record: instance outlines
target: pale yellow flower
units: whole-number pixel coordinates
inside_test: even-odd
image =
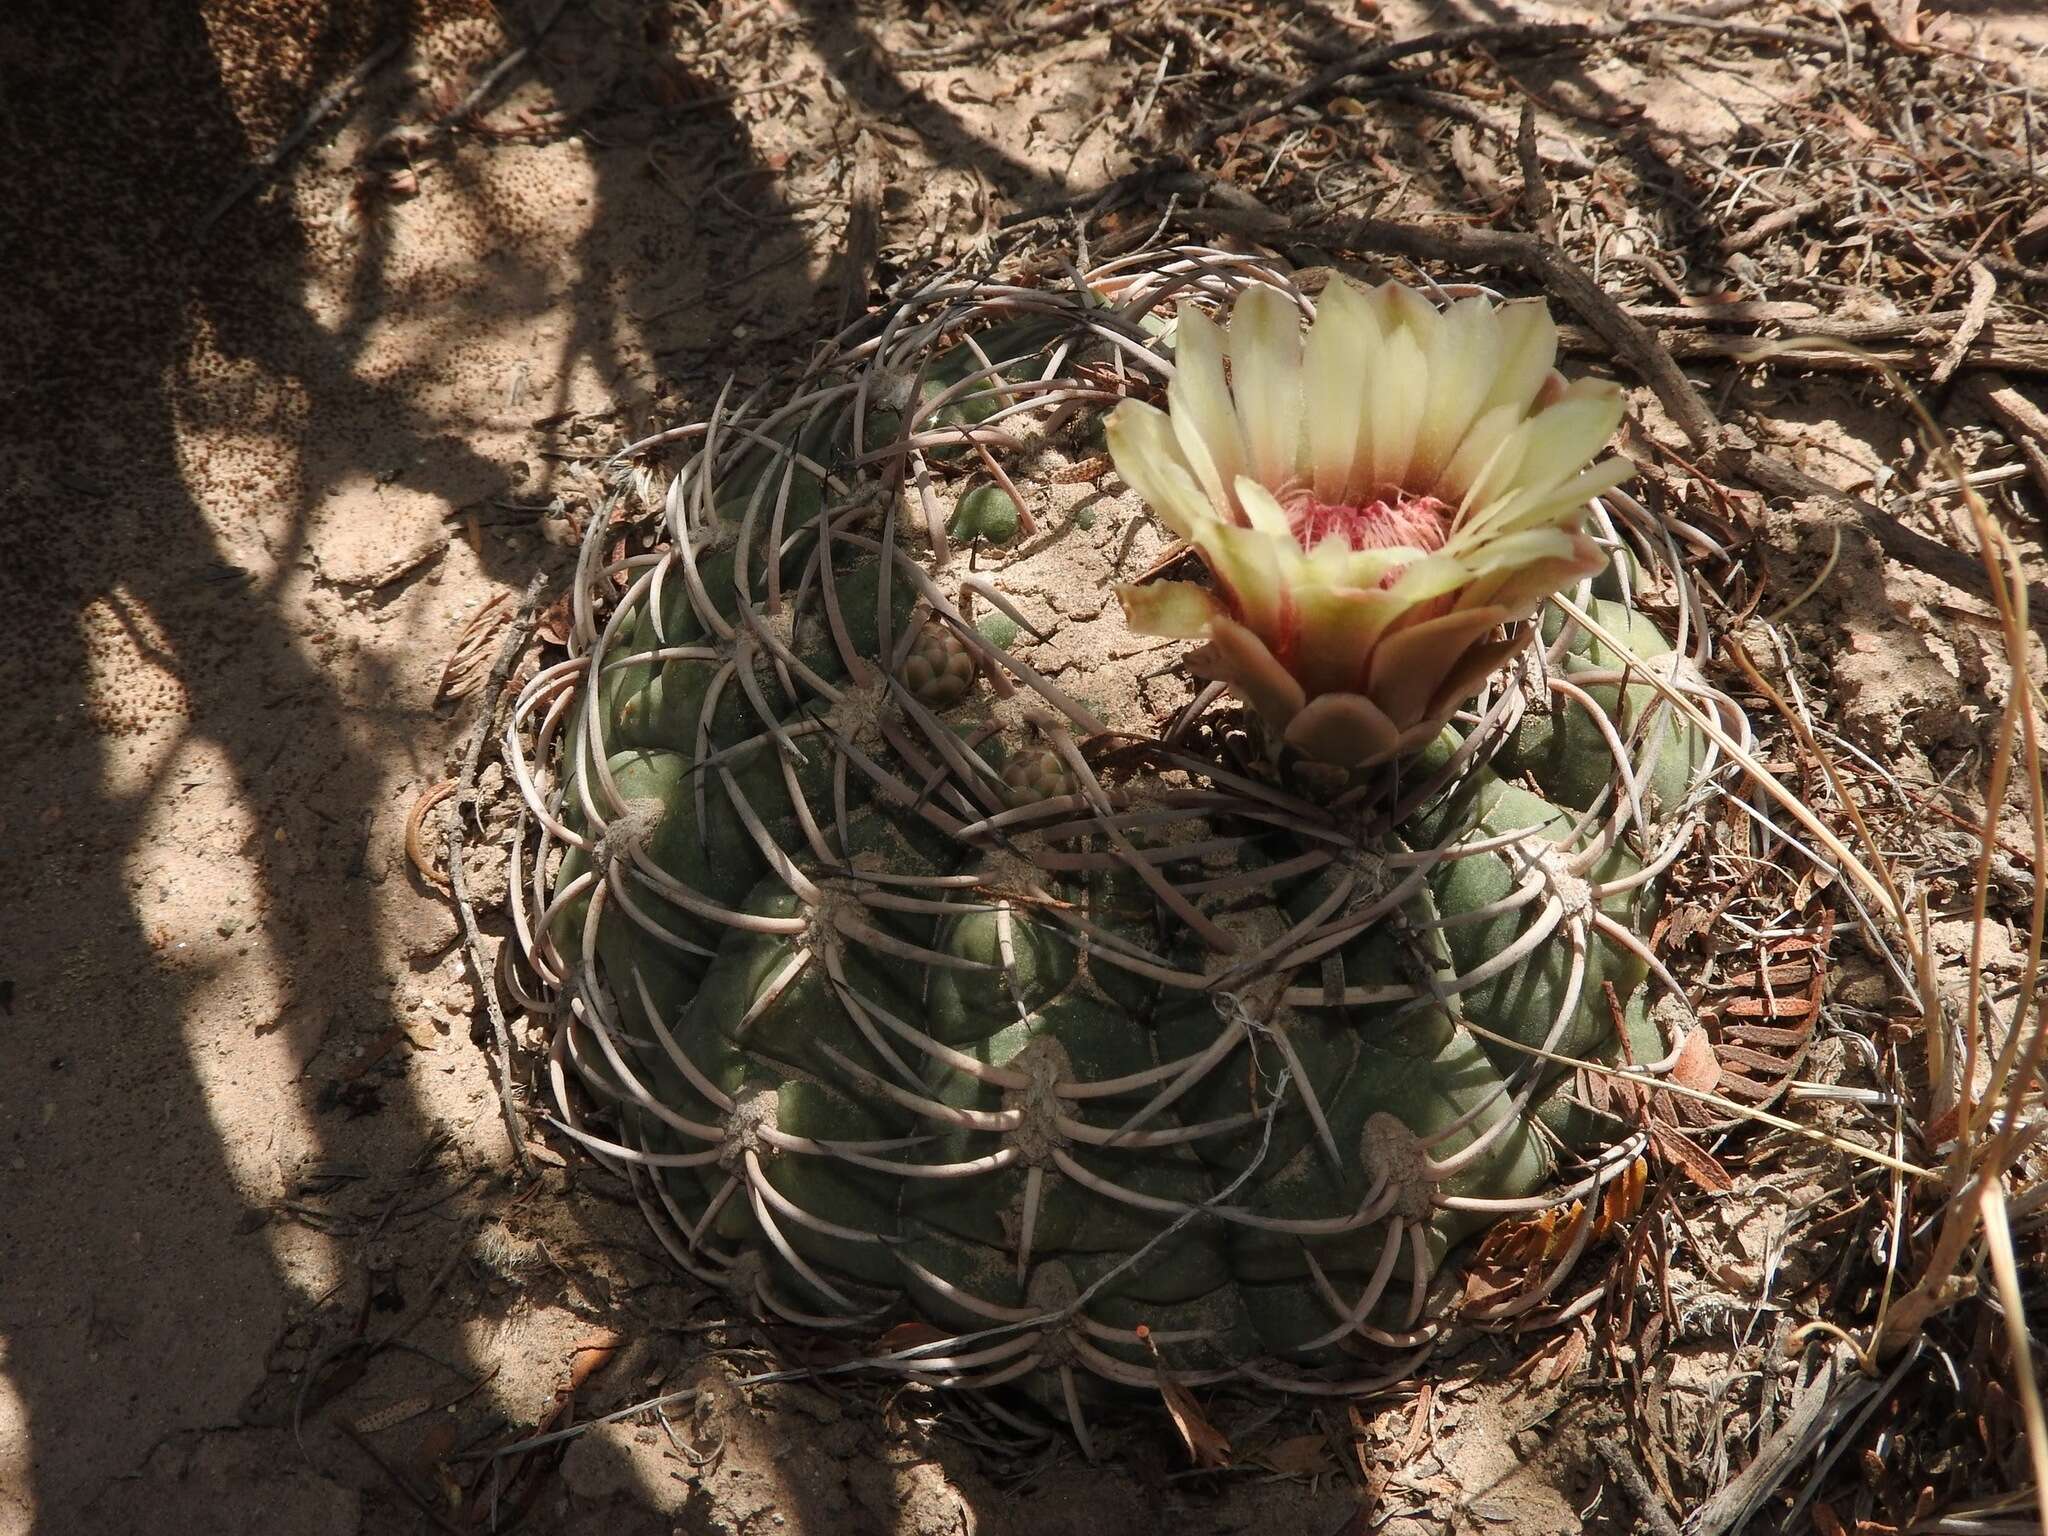
[[[1208,642],[1188,657],[1195,674],[1227,683],[1289,745],[1318,761],[1349,767],[1382,762],[1423,744],[1526,639],[1525,620],[1545,597],[1599,568],[1604,557],[1582,528],[1588,502],[1634,472],[1623,458],[1586,464],[1612,437],[1624,409],[1620,389],[1602,380],[1566,384],[1554,371],[1558,335],[1542,301],[1460,300],[1443,310],[1395,282],[1371,291],[1332,281],[1304,338],[1298,305],[1271,285],[1251,285],[1236,298],[1227,333],[1189,303],[1180,310],[1168,412],[1127,400],[1110,415],[1107,439],[1119,473],[1203,557],[1213,585],[1169,581],[1118,587],[1128,620],[1140,632]]]

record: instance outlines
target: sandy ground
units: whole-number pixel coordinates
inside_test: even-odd
[[[430,127],[525,36],[479,1],[218,0],[192,6],[132,2],[101,12],[33,3],[0,13],[0,121],[13,181],[0,231],[12,319],[0,341],[0,669],[19,712],[0,744],[0,1042],[0,1531],[371,1533],[474,1527],[433,1479],[438,1457],[547,1414],[585,1355],[604,1355],[589,1407],[698,1386],[667,1429],[633,1423],[584,1438],[538,1492],[530,1529],[589,1532],[1352,1530],[1358,1502],[1332,1465],[1187,1489],[1163,1429],[1115,1473],[1073,1464],[1013,1489],[903,1404],[891,1416],[809,1387],[738,1397],[698,1347],[718,1316],[670,1270],[614,1190],[551,1153],[540,1186],[516,1192],[452,916],[405,856],[407,812],[461,752],[468,709],[438,697],[445,661],[480,606],[567,559],[555,541],[591,486],[584,465],[623,436],[707,399],[717,373],[781,363],[864,293],[864,258],[971,244],[1001,215],[1122,172],[1128,67],[1086,35],[996,65],[902,77],[850,7],[794,0],[724,8],[759,72],[735,85],[662,7],[572,3],[461,132]],[[1494,1486],[1462,1482],[1471,1521],[1573,1529],[1572,1501],[1550,1485]],[[350,100],[276,167],[260,163],[322,92],[401,39]],[[850,277],[847,210],[873,193],[880,218]]]
[[[407,811],[459,751],[469,721],[435,694],[459,631],[485,600],[561,556],[540,525],[550,503],[580,506],[574,464],[661,410],[663,391],[712,367],[780,362],[837,319],[846,288],[839,255],[854,167],[887,187],[881,232],[980,234],[992,180],[1023,201],[1056,185],[1042,167],[1092,105],[1101,61],[1076,48],[1057,75],[993,101],[903,111],[874,135],[853,120],[902,94],[845,10],[772,7],[752,20],[785,85],[706,107],[687,44],[622,11],[574,6],[458,144],[422,130],[516,45],[487,6],[247,4],[130,7],[94,22],[39,6],[0,19],[0,56],[39,61],[11,82],[0,117],[23,162],[5,269],[34,276],[0,352],[11,429],[0,451],[0,590],[10,683],[34,719],[6,740],[0,858],[10,873],[0,1023],[13,1065],[0,1086],[0,1531],[357,1531],[420,1526],[380,1472],[299,1400],[301,1375],[362,1335],[409,1329],[346,1393],[346,1418],[481,1389],[463,1411],[531,1424],[568,1379],[574,1344],[631,1312],[680,1324],[692,1305],[628,1209],[578,1194],[573,1170],[552,1169],[533,1224],[506,1210],[507,1151],[447,908],[404,856]],[[748,1487],[735,1516],[811,1529],[897,1528],[896,1507],[934,1481],[933,1531],[963,1499],[919,1457],[850,1470],[857,1432],[814,1479],[787,1465],[814,1422],[729,1455]],[[632,1435],[582,1446],[539,1523],[560,1530],[618,1500],[668,1510],[679,1487]],[[389,39],[409,43],[283,167],[201,232],[208,214],[321,93]],[[410,1470],[450,1417],[418,1412],[379,1442]],[[612,1363],[625,1396],[670,1378],[682,1349]],[[1061,170],[1089,182],[1121,169],[1084,149]]]

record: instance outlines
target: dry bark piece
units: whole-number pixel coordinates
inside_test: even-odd
[[[2027,463],[2031,477],[2040,493],[2040,515],[2048,519],[2048,411],[2044,411],[1999,372],[1984,372],[1974,376],[1975,393],[1986,409],[1999,420]]]

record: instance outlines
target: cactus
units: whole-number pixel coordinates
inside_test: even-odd
[[[1460,713],[1411,720],[1391,761],[1312,762],[1176,661],[1186,648],[1130,634],[1106,595],[1165,547],[1143,502],[1090,485],[1108,407],[1161,393],[1181,297],[1223,310],[1253,281],[1312,310],[1285,272],[1217,251],[1183,249],[1111,262],[1071,291],[965,281],[936,284],[841,338],[795,391],[627,451],[685,443],[656,548],[605,564],[602,521],[583,542],[570,657],[528,685],[506,736],[532,827],[514,902],[550,1031],[558,1126],[630,1180],[678,1264],[772,1318],[869,1339],[910,1318],[945,1335],[877,1363],[935,1384],[1032,1386],[1086,1434],[1084,1400],[1103,1383],[1246,1381],[1308,1394],[1355,1394],[1410,1371],[1450,1314],[1451,1250],[1502,1216],[1594,1195],[1637,1163],[1645,1133],[1583,1097],[1575,1061],[1666,1071],[1678,1049],[1650,992],[1681,994],[1646,945],[1666,872],[1717,792],[1719,754],[1650,677],[1741,738],[1742,719],[1630,599],[1648,569],[1690,602],[1661,526],[1608,485],[1590,510],[1604,569],[1574,565],[1570,600],[1629,650],[1612,654],[1556,606]],[[1577,1247],[1512,1299],[1462,1310],[1479,1322],[1550,1303]]]

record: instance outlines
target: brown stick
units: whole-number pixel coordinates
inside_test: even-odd
[[[1794,319],[1778,321],[1795,334],[1864,344],[1873,339],[1881,344],[1865,347],[1865,355],[1832,350],[1794,348],[1773,353],[1771,362],[1814,371],[1877,371],[1880,362],[1911,374],[1932,373],[1943,356],[1940,339],[1921,341],[1916,334],[1960,323],[1961,315],[1946,312],[1910,320],[1854,322]],[[2025,375],[2048,375],[2048,324],[1987,321],[1964,351],[1958,372],[1994,369]],[[1740,323],[1740,316],[1718,317],[1704,308],[1696,318],[1681,318],[1667,310],[1654,311],[1654,321],[1661,328],[1687,327],[1691,333],[1664,336],[1663,343],[1677,360],[1740,359],[1756,348],[1756,338],[1706,334],[1706,328],[1723,323]],[[1602,340],[1586,327],[1561,327],[1561,343],[1568,351],[1599,352]],[[1646,318],[1645,309],[1631,308],[1631,313]]]
[[[1524,100],[1515,141],[1516,152],[1523,179],[1519,202],[1522,222],[1551,242],[1556,239],[1555,200],[1544,176],[1537,139],[1534,102]]]
[[[378,46],[346,77],[315,100],[290,131],[250,166],[243,176],[204,213],[193,228],[194,244],[205,241],[214,226],[240,201],[261,186],[272,170],[290,156],[322,122],[399,52],[402,39],[393,38]]]
[[[1680,1536],[1680,1527],[1656,1491],[1652,1488],[1626,1445],[1618,1439],[1593,1441],[1592,1445],[1615,1479],[1626,1492],[1657,1536]]]
[[[466,817],[475,810],[475,785],[484,742],[491,735],[499,703],[518,658],[536,623],[546,573],[537,572],[526,590],[519,613],[510,626],[486,684],[478,722],[465,753],[454,805],[446,821],[446,851],[449,881],[462,928],[465,955],[492,1027],[493,1061],[502,1118],[519,1175],[530,1180],[534,1173],[512,1093],[510,1032],[498,999],[493,968],[486,960],[482,939],[468,895],[462,862]]]
[[[1982,263],[1973,261],[1970,267],[1972,291],[1961,322],[1933,368],[1930,381],[1937,386],[1946,384],[1964,363],[1969,351],[1984,329],[1996,288],[1996,279]]]
[[[1724,242],[1724,250],[1729,253],[1739,253],[1753,248],[1779,233],[1794,226],[1809,216],[1822,212],[1829,206],[1831,198],[1819,197],[1798,202],[1762,215],[1746,228]]]
[[[1754,325],[1798,323],[1803,334],[1812,325],[1824,324],[1819,306],[1803,301],[1701,301],[1695,303],[1654,305],[1631,304],[1624,306],[1628,314],[1645,324],[1663,328],[1745,327]],[[1577,334],[1587,338],[1591,333],[1580,330]],[[1568,336],[1573,328],[1564,328]]]
[[[2048,413],[2039,408],[2000,374],[1987,372],[1978,375],[1974,381],[1976,395],[1983,405],[2000,423],[2022,454],[2041,493],[2043,513],[2048,515]]]

